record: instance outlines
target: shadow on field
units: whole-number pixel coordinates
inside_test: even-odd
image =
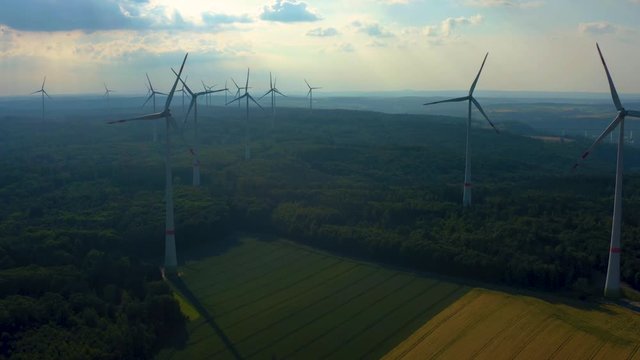
[[[224,344],[231,355],[236,359],[243,359],[242,357],[233,344],[216,322],[212,316],[182,280],[177,276],[172,276],[167,278],[171,283],[181,294],[195,309],[212,328],[216,333]]]

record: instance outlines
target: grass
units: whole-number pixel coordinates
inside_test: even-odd
[[[524,295],[516,295],[476,288],[427,322],[418,330],[386,355],[385,359],[475,358],[498,359],[510,359],[514,358],[533,359],[545,358],[608,359],[640,359],[639,347],[640,339],[640,316],[628,309],[612,304],[581,308],[562,303],[557,303]]]
[[[189,302],[183,309],[196,309],[200,316],[189,315],[189,340],[184,348],[167,350],[160,354],[160,359],[206,358],[225,359],[241,358],[292,359],[331,358],[379,358],[412,333],[433,316],[465,294],[469,289],[465,286],[389,269],[377,265],[334,256],[282,240],[266,242],[245,237],[237,245],[211,256],[202,256],[187,262],[180,268],[181,277],[173,282],[180,303]]]
[[[568,303],[562,300],[476,288],[443,279],[394,270],[373,264],[339,257],[283,240],[265,241],[244,237],[232,246],[209,255],[199,254],[181,266],[181,277],[172,281],[176,296],[188,319],[189,340],[184,348],[165,350],[159,355],[160,359],[254,359],[351,359],[384,357],[389,359],[468,358],[511,358],[515,356],[526,358],[554,357],[559,358],[640,358],[640,316],[630,310],[611,304]]]

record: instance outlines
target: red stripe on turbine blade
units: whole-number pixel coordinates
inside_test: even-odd
[[[610,249],[610,253],[615,254],[620,254],[621,252],[621,248],[617,247],[613,247]]]
[[[167,235],[175,235],[175,230],[166,230],[165,233]]]

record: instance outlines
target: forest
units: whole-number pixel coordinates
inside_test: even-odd
[[[274,120],[269,112],[254,112],[249,123],[253,158],[243,160],[244,112],[235,107],[201,107],[200,128],[202,187],[191,187],[191,156],[188,149],[193,142],[193,123],[185,123],[183,138],[172,133],[178,258],[183,250],[230,241],[236,233],[254,233],[282,237],[341,254],[414,270],[545,291],[569,292],[599,289],[607,263],[613,201],[615,145],[604,144],[575,172],[570,168],[591,139],[545,142],[508,132],[526,119],[500,123],[501,135],[475,124],[472,133],[473,206],[462,209],[465,125],[461,118],[336,110],[279,109]],[[185,341],[185,318],[159,270],[163,255],[164,207],[163,142],[152,143],[152,124],[107,125],[104,116],[71,108],[45,121],[21,112],[14,114],[0,107],[0,203],[0,358],[150,358],[164,346]],[[629,146],[625,160],[622,280],[640,290],[640,225],[636,216],[640,209],[640,150]],[[118,108],[116,116],[140,110]],[[181,122],[179,105],[174,113]]]

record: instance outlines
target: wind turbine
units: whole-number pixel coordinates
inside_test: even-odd
[[[113,90],[109,89],[108,88],[105,82],[104,84],[103,82],[105,90],[104,96],[106,96],[108,108],[111,109],[110,102],[110,93],[114,92]]]
[[[250,159],[249,134],[249,100],[253,101],[257,106],[264,110],[260,104],[248,93],[249,75],[249,68],[247,74],[246,84],[244,88],[245,92],[243,95],[237,97],[227,104],[229,104],[236,101],[240,102],[244,97],[246,100],[246,117],[245,138],[245,161]],[[241,88],[232,80],[238,89],[238,93]]]
[[[45,111],[44,100],[45,94],[50,100],[51,98],[44,88],[46,81],[46,76],[45,76],[40,90],[35,91],[31,93],[31,95],[39,93],[41,93],[42,99],[42,121],[44,121],[45,115]]]
[[[468,96],[433,102],[423,104],[428,105],[451,102],[457,102],[468,101],[468,116],[466,138],[465,170],[465,175],[463,195],[463,206],[471,206],[471,191],[472,185],[471,181],[470,160],[470,136],[472,113],[472,104],[476,107],[496,132],[499,133],[498,129],[494,125],[488,117],[479,103],[473,96],[473,94],[487,58],[488,56],[488,52],[485,56],[480,69],[475,79],[472,84]]]
[[[272,79],[272,75],[270,72],[270,89],[262,96],[257,100],[260,100],[267,95],[271,94],[271,101],[272,117],[272,121],[271,126],[273,127],[274,125],[276,109],[275,107],[276,103],[275,96],[277,94],[287,97],[279,91],[276,86],[277,79]]]
[[[311,86],[307,81],[305,78],[304,80],[309,89],[307,96],[309,96],[309,101],[310,111],[312,111],[312,104],[313,94],[313,90],[320,89],[322,88],[320,87],[311,87]]]
[[[146,121],[152,121],[165,118],[166,128],[165,165],[165,176],[166,180],[165,193],[165,203],[166,207],[165,216],[165,259],[164,263],[165,271],[175,273],[177,266],[177,259],[175,241],[174,210],[173,201],[172,175],[170,151],[170,126],[176,128],[175,121],[171,114],[170,105],[176,89],[179,79],[184,67],[188,54],[187,53],[184,58],[176,79],[166,100],[163,111],[133,118],[111,121],[108,123],[110,124],[141,120]]]
[[[145,73],[146,77],[148,81],[148,93],[149,95],[145,101],[142,106],[143,107],[147,104],[149,100],[153,99],[153,108],[154,114],[156,111],[156,96],[157,94],[166,96],[168,94],[157,91],[153,88],[152,84],[148,75],[148,73]],[[154,122],[153,133],[153,141],[157,143],[157,124],[158,123]]]
[[[627,116],[631,117],[640,118],[640,111],[626,110],[622,105],[605,61],[598,44],[596,43],[599,55],[605,70],[611,93],[612,99],[617,111],[617,115],[604,131],[586,151],[582,155],[580,160],[574,165],[574,169],[579,165],[580,161],[585,159],[601,141],[617,127],[619,127],[619,137],[617,153],[616,178],[614,196],[614,206],[608,265],[604,293],[606,297],[620,297],[620,269],[621,247],[622,207],[623,154],[624,142],[624,121]]]
[[[213,91],[211,90],[206,90],[202,92],[194,93],[187,85],[185,81],[180,78],[182,84],[184,89],[190,94],[191,98],[190,104],[186,114],[185,115],[184,124],[186,124],[189,115],[193,107],[194,113],[194,146],[190,149],[194,158],[193,161],[193,186],[200,186],[200,165],[198,155],[198,122],[197,124],[198,109],[197,98],[200,96],[205,95],[205,97],[212,93],[226,91],[227,89],[222,89]],[[174,74],[178,75],[173,69]]]
[[[234,84],[234,85],[237,89],[236,93],[235,93],[234,97],[237,98],[240,96],[241,96],[241,90],[245,90],[245,93],[248,89],[245,87],[246,88],[241,88],[235,81],[232,77],[231,79]],[[241,104],[239,101],[238,103],[239,109],[241,105]],[[232,102],[226,103],[227,104],[231,103],[234,101],[230,101]]]

